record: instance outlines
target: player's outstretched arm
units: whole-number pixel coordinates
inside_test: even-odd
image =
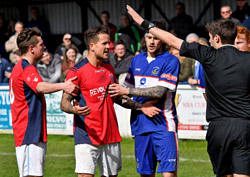
[[[51,93],[62,90],[67,93],[70,94],[74,95],[72,96],[77,96],[77,94],[79,87],[72,82],[77,79],[77,77],[73,77],[75,78],[72,78],[63,83],[54,83],[42,82],[38,83],[37,87],[36,88],[37,92],[40,93],[46,94]]]
[[[156,27],[154,27],[149,29],[149,32],[165,43],[179,50],[183,42],[183,40],[166,31],[160,29]],[[133,8],[128,5],[127,6],[127,10],[128,12],[136,23],[141,26],[146,30],[148,30],[149,26],[149,22],[143,19]]]
[[[128,88],[123,86],[119,84],[113,84],[109,86],[108,91],[108,92],[111,96],[112,97],[122,95],[134,96],[150,98],[157,99],[161,99],[165,94],[167,90],[167,88],[162,86],[158,86],[146,88]]]
[[[89,114],[90,114],[91,110],[88,106],[80,107],[79,103],[74,99],[75,100],[73,100],[73,96],[69,94],[64,92],[61,100],[61,104],[60,107],[62,111],[72,114],[76,114],[80,115],[85,116]],[[72,99],[74,103],[74,105],[71,104],[71,103]]]
[[[161,110],[153,105],[154,104],[158,101],[150,101],[143,104],[137,102],[132,100],[132,99],[127,96],[123,95],[125,96],[116,97],[114,102],[125,108],[136,110],[140,110],[141,111],[146,115],[150,117],[152,117],[158,114]]]

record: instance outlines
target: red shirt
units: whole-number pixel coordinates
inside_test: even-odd
[[[9,85],[11,105],[12,120],[14,137],[15,141],[15,147],[20,146],[26,144],[32,144],[42,142],[47,142],[46,119],[46,107],[44,95],[37,93],[36,88],[38,83],[43,81],[38,73],[37,69],[26,60],[22,58],[14,68],[11,74]]]
[[[80,105],[81,106],[87,106],[91,108],[91,112],[88,116],[83,116],[75,115],[74,120],[74,132],[75,144],[81,144],[85,143],[97,145],[112,143],[122,141],[119,133],[117,120],[115,112],[113,105],[114,101],[107,92],[107,87],[112,83],[117,82],[115,77],[115,73],[113,67],[109,64],[103,63],[101,67],[94,67],[86,58],[78,64],[71,70],[68,72],[67,79],[77,76],[78,78],[74,83],[80,87],[79,97],[76,98]]]

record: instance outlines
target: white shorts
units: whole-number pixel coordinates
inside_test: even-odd
[[[95,169],[97,165],[98,165],[101,177],[102,176],[104,176],[117,175],[118,173],[121,169],[121,154],[120,143],[113,143],[111,144],[99,145],[83,144],[79,144],[75,145],[75,154],[76,164],[75,173],[86,174],[95,174]]]
[[[16,154],[18,166],[20,177],[29,176],[43,176],[45,160],[45,156],[47,148],[47,144],[42,142],[39,143],[26,145],[24,145],[16,147]]]

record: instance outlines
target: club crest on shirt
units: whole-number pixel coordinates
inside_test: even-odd
[[[38,82],[38,77],[34,77],[33,81],[36,82]]]
[[[161,69],[157,66],[155,67],[154,67],[152,71],[152,75],[157,75],[159,73],[159,69]]]

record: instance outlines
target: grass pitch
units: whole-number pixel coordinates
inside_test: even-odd
[[[44,177],[74,177],[78,176],[74,173],[75,162],[74,155],[74,142],[73,137],[65,136],[56,136],[48,135],[48,139],[46,159]],[[212,167],[206,150],[206,141],[179,140],[179,155],[180,159],[179,166],[178,177],[213,177],[215,176],[212,171]],[[0,177],[18,177],[18,171],[15,153],[14,140],[13,135],[0,135]],[[139,176],[136,172],[136,165],[134,155],[134,140],[130,138],[124,138],[121,144],[122,152],[122,170],[119,174],[119,177],[135,177]],[[100,176],[98,170],[96,170],[96,176]],[[157,174],[156,177],[161,177],[161,174]]]

